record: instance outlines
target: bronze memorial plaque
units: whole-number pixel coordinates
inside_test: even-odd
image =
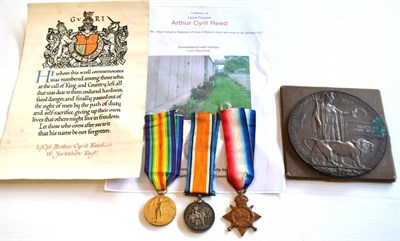
[[[338,180],[379,181],[394,182],[396,178],[391,150],[389,133],[385,121],[379,90],[353,89],[281,86],[282,128],[286,174],[288,178]]]

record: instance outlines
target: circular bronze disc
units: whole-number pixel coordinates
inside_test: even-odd
[[[383,120],[367,103],[357,97],[343,92],[335,91],[321,91],[310,95],[302,99],[293,109],[289,118],[288,127],[288,131],[291,142],[298,155],[307,163],[317,170],[328,175],[336,177],[352,177],[361,175],[370,171],[376,167],[382,158],[386,150],[387,141],[387,130]]]
[[[205,202],[201,200],[200,201],[196,201],[187,206],[184,212],[184,220],[189,229],[195,232],[203,232],[209,229],[213,224],[215,219],[215,215],[214,211],[210,205]]]
[[[144,214],[147,221],[151,224],[157,226],[163,226],[169,224],[174,218],[176,214],[176,206],[172,199],[168,197],[163,195],[159,195],[154,197],[147,202],[144,208]]]

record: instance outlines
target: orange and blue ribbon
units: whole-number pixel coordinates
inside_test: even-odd
[[[174,110],[160,113],[145,115],[145,125],[144,129],[145,141],[145,164],[144,171],[157,191],[165,191],[170,184],[179,176],[181,167],[182,146],[183,140],[183,116],[176,114]]]
[[[221,118],[221,122],[225,144],[227,163],[227,177],[228,181],[233,187],[237,191],[246,189],[252,183],[254,176],[254,151],[256,127],[256,113],[254,110],[242,108],[231,108],[220,111]]]
[[[192,195],[215,195],[213,181],[214,183],[214,173],[217,143],[219,131],[219,127],[220,119],[218,114],[216,114],[205,112],[197,112],[191,114],[191,124],[188,155],[187,176],[185,190],[185,194]]]

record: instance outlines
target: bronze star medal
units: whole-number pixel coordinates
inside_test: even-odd
[[[230,206],[232,210],[228,213],[222,217],[231,222],[231,224],[228,228],[228,231],[230,231],[234,228],[237,228],[242,237],[243,236],[247,229],[251,228],[255,231],[258,229],[252,225],[254,224],[252,223],[262,217],[260,215],[252,211],[253,205],[249,207],[247,206],[248,198],[242,193],[238,193],[240,194],[236,196],[234,200],[236,204],[236,206],[234,206],[230,205]]]

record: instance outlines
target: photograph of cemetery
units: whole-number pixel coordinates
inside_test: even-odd
[[[149,56],[146,101],[146,114],[151,113],[155,113],[175,109],[178,113],[183,114],[185,118],[189,118],[191,112],[197,112],[201,111],[212,112],[218,112],[222,105],[226,108],[227,103],[235,107],[251,108],[250,74],[249,61],[248,56]]]

